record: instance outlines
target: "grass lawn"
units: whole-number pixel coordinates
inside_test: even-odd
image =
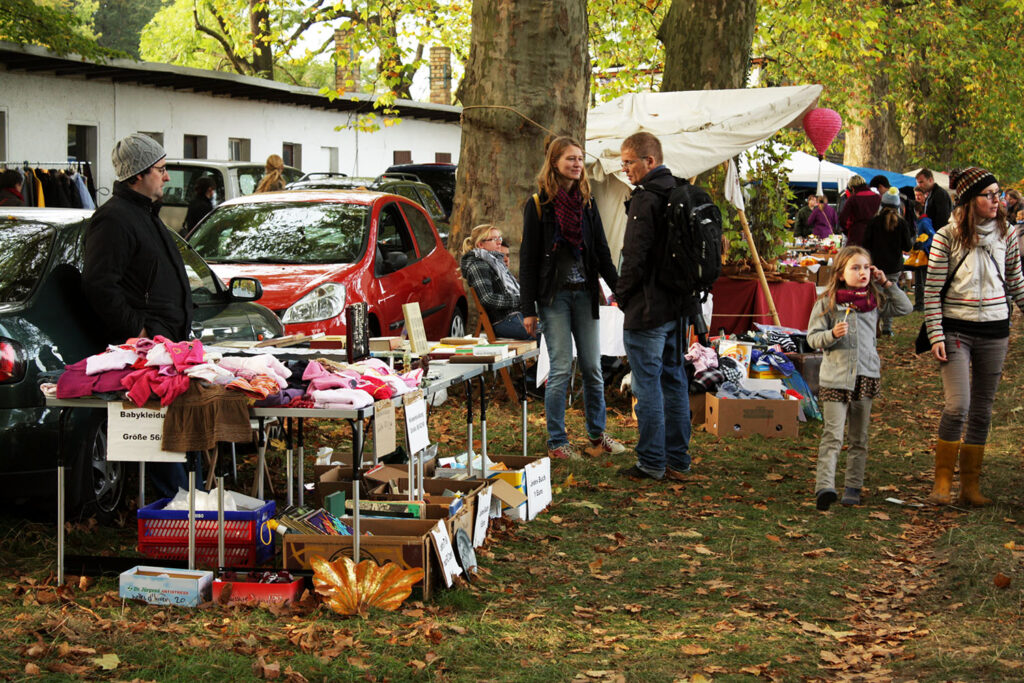
[[[493,522],[491,539],[477,554],[483,571],[472,584],[441,592],[428,603],[409,601],[397,612],[344,619],[310,601],[282,609],[206,605],[192,611],[126,603],[117,598],[116,579],[71,579],[59,592],[54,586],[55,536],[52,525],[0,516],[0,631],[7,646],[0,651],[0,678],[63,680],[307,680],[738,681],[742,680],[961,681],[1024,681],[1022,611],[1024,520],[1021,467],[1024,369],[1021,338],[1015,333],[996,407],[981,486],[998,504],[977,510],[904,507],[885,502],[887,497],[920,502],[930,491],[934,436],[941,405],[941,385],[934,362],[909,354],[921,314],[896,321],[898,336],[882,340],[884,395],[874,405],[864,505],[816,512],[812,489],[820,427],[804,424],[799,439],[719,438],[698,430],[692,439],[693,472],[687,482],[633,482],[614,475],[628,456],[553,462],[554,502],[534,523]],[[132,552],[136,536],[133,516],[121,530],[75,524],[69,533],[69,552]],[[490,452],[519,454],[519,407],[492,403],[488,423]],[[430,414],[431,434],[451,453],[464,438],[464,410],[452,402]],[[626,443],[636,442],[626,399],[609,391],[609,431]],[[543,412],[540,403],[530,403],[530,453],[545,453]],[[306,453],[342,438],[337,426],[323,423],[310,430]],[[570,435],[584,437],[579,405],[569,411]]]

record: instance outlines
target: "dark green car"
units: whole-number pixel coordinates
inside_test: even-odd
[[[55,498],[59,410],[47,408],[38,385],[66,366],[106,348],[94,313],[80,290],[85,230],[92,212],[82,210],[25,208],[0,211],[0,492],[8,502]],[[178,235],[173,235],[184,260],[195,304],[193,333],[206,343],[230,339],[252,340],[282,336],[283,329],[279,319],[269,309],[251,302],[262,293],[258,282],[246,278],[235,291],[249,290],[247,294],[232,295],[206,264]],[[103,518],[111,515],[121,502],[124,486],[123,463],[106,461],[105,410],[72,409],[68,418],[63,441],[70,471],[67,480],[69,509]]]

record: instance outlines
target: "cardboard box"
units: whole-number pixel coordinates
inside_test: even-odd
[[[454,540],[456,531],[461,528],[473,538],[473,521],[476,515],[477,495],[486,487],[491,485],[487,480],[474,479],[460,480],[425,478],[423,482],[427,519],[446,519],[451,536]],[[392,500],[407,498],[403,492],[408,491],[408,480],[404,478],[395,481],[396,488],[392,491],[388,485],[381,485],[371,490],[367,497],[386,496]],[[462,508],[453,515],[447,511],[452,499],[443,494],[452,492],[461,494]]]
[[[230,592],[226,604],[248,603],[289,604],[298,600],[304,590],[304,580],[300,578],[288,583],[261,583],[248,581],[248,573],[239,573],[236,580],[229,580],[215,579],[212,584],[212,597],[214,601],[218,601],[223,591],[227,588]]]
[[[510,470],[492,470],[488,472],[488,478],[496,477],[508,483],[526,495],[526,503],[515,507],[509,506],[503,510],[505,516],[526,521],[534,519],[552,501],[552,491],[550,469],[550,459],[546,456],[540,458],[519,456],[489,456],[490,461],[504,463]]]
[[[437,524],[437,520],[374,520],[362,518],[360,524],[360,559],[370,559],[381,565],[389,561],[395,562],[403,569],[418,567],[424,569],[424,578],[420,585],[423,592],[423,599],[429,599],[435,586],[435,571],[431,566],[432,548],[429,531]],[[283,539],[283,565],[286,570],[311,569],[310,558],[318,555],[332,561],[344,555],[352,557],[353,536],[284,534]],[[351,518],[346,518],[345,523],[352,524]]]
[[[798,413],[801,401],[793,400],[739,399],[720,399],[714,394],[708,394],[706,406],[706,419],[705,428],[708,432],[720,436],[746,436],[758,434],[768,437],[798,437]]]
[[[152,604],[194,607],[210,599],[213,576],[212,571],[172,569],[148,566],[137,566],[122,573],[119,579],[119,597],[127,599],[137,599]]]
[[[704,423],[706,410],[706,393],[698,393],[696,394],[689,394],[689,403],[691,420],[691,424],[695,425]]]
[[[756,370],[752,368],[749,372],[749,377],[753,379],[782,379],[786,376],[782,372],[775,368],[771,368],[767,370]]]

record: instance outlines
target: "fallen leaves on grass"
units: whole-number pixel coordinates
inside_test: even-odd
[[[1000,572],[996,574],[993,581],[995,586],[1000,589],[1004,589],[1009,587],[1011,583],[1011,578]]]

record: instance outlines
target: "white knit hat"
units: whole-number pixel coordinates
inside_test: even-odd
[[[141,133],[134,133],[127,136],[115,144],[111,157],[117,180],[123,181],[148,169],[166,156],[166,152],[158,142]]]

